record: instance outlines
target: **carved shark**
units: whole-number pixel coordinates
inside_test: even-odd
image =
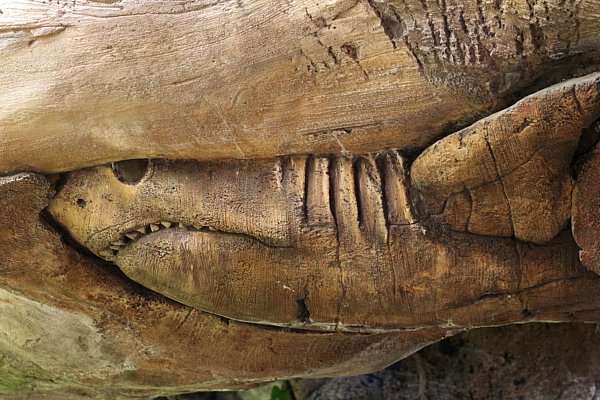
[[[162,160],[131,160],[68,173],[48,210],[72,237],[98,256],[116,264],[131,279],[166,296],[203,311],[242,321],[276,326],[320,330],[374,331],[454,324],[474,325],[473,318],[491,318],[499,312],[508,323],[523,320],[523,301],[508,301],[498,310],[481,300],[491,293],[509,296],[544,283],[548,276],[527,276],[541,264],[554,276],[581,269],[569,234],[558,235],[569,223],[573,185],[570,166],[584,129],[600,116],[600,73],[555,85],[432,145],[416,159],[409,170],[406,158],[394,151],[352,156],[288,156],[270,160],[206,162]]]

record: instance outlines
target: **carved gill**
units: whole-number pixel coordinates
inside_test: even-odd
[[[332,210],[341,244],[348,245],[363,243],[374,245],[380,245],[387,242],[388,226],[386,219],[389,207],[386,203],[391,200],[394,213],[411,216],[410,212],[402,207],[408,207],[403,170],[396,160],[392,158],[393,166],[377,166],[378,162],[386,164],[389,160],[382,160],[372,155],[368,154],[351,158],[342,156],[333,158],[330,165],[331,193]],[[393,216],[393,222],[400,219]]]
[[[387,243],[387,237],[388,233],[384,214],[382,181],[374,159],[370,154],[357,159],[356,164],[356,177],[358,191],[357,195],[359,207],[359,211],[361,228],[366,235],[377,243]]]
[[[378,162],[381,173],[383,184],[383,193],[385,200],[386,218],[388,225],[408,225],[416,222],[411,206],[408,185],[409,182],[405,160],[397,151],[392,150],[382,153],[379,157]]]
[[[314,225],[329,224],[333,222],[333,217],[334,210],[330,208],[330,195],[329,162],[328,158],[320,156],[310,156],[306,162],[304,208],[306,221],[310,225]]]
[[[308,156],[306,164],[303,200],[303,214],[308,226],[334,225],[336,229],[341,246],[368,241],[372,244],[386,243],[390,225],[409,225],[416,222],[409,200],[408,177],[405,160],[398,152],[391,150],[374,155],[368,154],[354,157],[342,156]]]
[[[350,157],[338,156],[332,159],[331,174],[331,185],[333,196],[333,210],[336,223],[339,241],[341,246],[349,246],[355,244],[360,237],[358,202],[355,187],[353,161]]]

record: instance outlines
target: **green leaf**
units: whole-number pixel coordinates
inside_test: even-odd
[[[292,398],[287,388],[286,387],[282,387],[274,386],[271,392],[271,396],[270,400],[292,400]]]

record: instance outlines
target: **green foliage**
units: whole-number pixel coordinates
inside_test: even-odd
[[[292,400],[292,397],[287,387],[285,386],[280,387],[278,386],[273,386],[271,391],[271,395],[270,400]]]

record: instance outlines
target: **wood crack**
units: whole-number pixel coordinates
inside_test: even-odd
[[[504,181],[504,177],[502,176],[498,166],[498,162],[492,148],[487,135],[483,135],[483,138],[485,141],[493,162],[494,167],[498,176],[498,180],[501,186],[504,197],[508,208],[510,224],[511,229],[513,238],[515,235],[515,231],[516,227],[512,210],[509,197],[506,188]]]

